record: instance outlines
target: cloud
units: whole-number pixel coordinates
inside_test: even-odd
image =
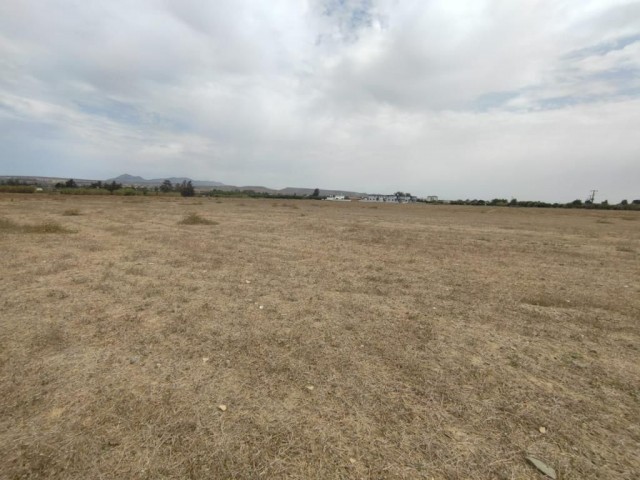
[[[636,156],[640,143],[634,133],[640,126],[640,2],[601,0],[552,2],[336,0],[254,2],[222,0],[218,2],[152,0],[93,2],[10,0],[0,5],[0,168],[5,174],[39,174],[101,178],[126,172],[149,176],[186,175],[238,184],[317,186],[382,192],[404,190],[447,197],[477,197],[510,196],[563,201],[583,196],[595,187],[611,200],[640,197],[634,178],[640,178]]]

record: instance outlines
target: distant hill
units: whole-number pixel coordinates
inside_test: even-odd
[[[191,181],[194,187],[198,188],[213,187],[226,191],[237,191],[251,190],[260,193],[278,194],[287,195],[296,195],[303,196],[313,194],[314,188],[307,188],[287,187],[283,189],[273,189],[262,186],[239,186],[227,185],[221,182],[202,180],[195,180],[185,177],[174,177],[150,179],[144,179],[143,177],[124,174],[117,177],[106,180],[108,182],[115,181],[124,185],[141,185],[150,186],[161,185],[165,180],[169,180],[173,185],[178,184],[184,181]],[[328,190],[320,189],[320,195],[324,196],[333,195],[358,196],[363,196],[367,194],[357,192],[337,190]]]
[[[252,191],[260,193],[287,195],[296,195],[301,196],[312,195],[315,189],[311,188],[288,187],[281,189],[273,189],[262,186],[240,186],[222,185],[214,188],[224,191]],[[351,197],[366,196],[366,193],[362,193],[350,191],[336,190],[320,189],[320,196],[339,195],[343,195]]]
[[[69,181],[69,177],[57,177],[35,176],[30,176],[10,175],[8,176],[0,176],[0,182],[14,179],[22,181],[27,183],[41,185],[45,186],[50,185],[54,185],[55,183]],[[93,183],[97,180],[73,178],[78,185],[87,186]]]
[[[194,187],[210,187],[223,186],[224,184],[220,182],[204,180],[204,181],[191,179],[186,177],[173,177],[150,179],[146,179],[140,176],[135,176],[127,174],[124,174],[117,177],[105,180],[108,182],[114,181],[118,183],[122,183],[124,185],[144,185],[148,186],[161,185],[165,180],[169,180],[173,184],[181,183],[184,181],[191,181]]]
[[[178,184],[184,181],[191,181],[193,186],[200,189],[209,189],[213,188],[225,191],[239,191],[250,190],[261,193],[304,196],[313,194],[314,188],[308,188],[288,187],[281,189],[273,189],[262,186],[239,186],[227,185],[217,181],[195,180],[185,177],[174,177],[150,179],[146,179],[140,176],[136,176],[128,174],[124,174],[117,177],[101,181],[106,182],[110,182],[114,181],[125,186],[158,186],[162,184],[164,180],[170,180],[173,185]],[[53,186],[55,183],[68,181],[69,177],[20,176],[16,175],[10,176],[0,176],[0,181],[5,181],[10,179],[14,179],[24,181],[28,183]],[[368,194],[349,191],[324,189],[320,188],[320,196],[339,195],[343,195],[351,197],[365,196]],[[80,179],[73,177],[77,184],[81,186],[87,186],[98,181],[97,179]]]

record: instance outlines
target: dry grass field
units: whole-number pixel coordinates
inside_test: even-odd
[[[636,212],[554,210],[239,199],[0,195],[0,478],[126,479],[198,478],[207,479],[543,479],[525,459],[530,453],[546,461],[562,479],[640,479],[640,214]]]

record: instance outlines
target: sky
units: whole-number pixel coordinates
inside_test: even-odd
[[[181,176],[230,184],[341,189],[372,193],[403,191],[448,199],[499,198],[564,202],[585,197],[596,188],[596,201],[640,198],[640,1],[616,0],[236,0],[84,0],[3,0],[0,4],[0,175],[31,175],[103,179],[126,173],[151,178]]]

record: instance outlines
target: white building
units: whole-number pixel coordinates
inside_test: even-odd
[[[324,200],[335,201],[351,201],[348,199],[344,197],[346,196],[342,195],[330,195]]]
[[[369,195],[361,200],[367,202],[397,203],[413,203],[417,201],[417,197],[413,196],[407,196],[385,195],[380,195],[376,194],[374,195]]]

